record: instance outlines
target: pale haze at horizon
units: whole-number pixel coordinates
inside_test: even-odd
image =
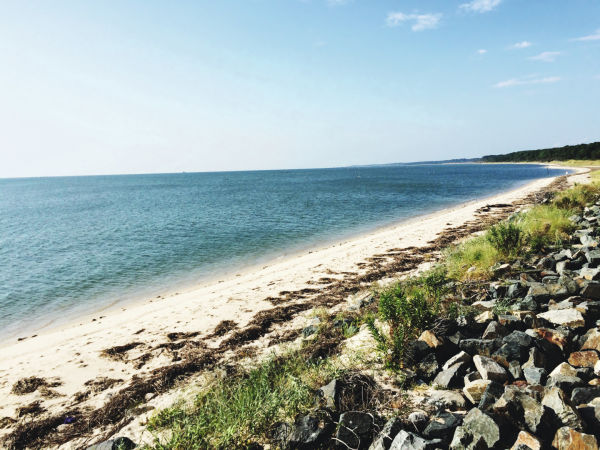
[[[470,1],[265,0],[160,2],[156,1],[36,2],[7,1],[0,5],[0,177],[301,168],[478,157],[482,155],[600,140],[600,3],[587,0],[557,1],[478,0]]]

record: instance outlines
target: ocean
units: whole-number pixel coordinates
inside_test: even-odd
[[[429,165],[423,164],[296,170],[0,179],[0,337],[18,336],[33,329],[56,324],[116,303],[173,292],[211,278],[296,251],[343,239],[399,221],[514,188],[534,179],[564,174],[564,170],[550,169],[540,165]]]

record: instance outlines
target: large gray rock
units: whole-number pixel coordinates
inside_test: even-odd
[[[87,447],[86,450],[130,450],[136,448],[136,444],[130,439],[126,437],[117,437],[117,438],[105,441],[104,442]]]
[[[542,436],[546,433],[552,433],[558,426],[556,417],[552,411],[548,407],[544,406],[534,398],[515,386],[507,386],[503,395],[493,406],[493,412],[512,424],[517,428],[530,430],[533,434]]]
[[[341,414],[336,435],[336,448],[343,449],[351,448],[361,450],[366,450],[372,442],[374,421],[373,416],[367,413],[355,411],[352,411]]]
[[[529,385],[542,385],[545,383],[547,374],[545,369],[541,368],[533,367],[530,367],[523,369],[524,376]]]
[[[502,384],[495,382],[491,382],[486,388],[481,397],[478,407],[481,410],[486,412],[491,410],[496,402],[503,394],[505,390],[504,386]]]
[[[484,356],[476,355],[473,359],[476,368],[481,375],[484,380],[489,380],[496,381],[501,383],[505,382],[508,378],[508,374],[505,369],[496,362],[490,358]]]
[[[447,388],[458,387],[461,383],[462,378],[465,372],[466,363],[460,362],[455,364],[449,368],[438,373],[438,374],[433,381],[432,384],[437,387],[447,389]]]
[[[427,403],[437,409],[447,409],[451,410],[464,409],[466,405],[466,401],[464,397],[460,394],[458,392],[446,390],[435,390],[430,393],[428,398]]]
[[[455,429],[461,422],[460,417],[452,413],[446,412],[442,412],[437,414],[423,431],[423,437],[430,439],[440,439],[443,441],[449,441]]]
[[[585,321],[582,315],[578,310],[574,309],[566,309],[562,310],[553,310],[538,314],[538,318],[541,318],[556,325],[565,326],[571,328],[577,328],[585,326]]]
[[[291,448],[306,450],[320,447],[330,440],[335,427],[326,417],[321,417],[316,414],[309,414],[296,417],[293,430],[289,437],[288,444]]]
[[[553,410],[561,422],[562,426],[568,426],[578,430],[582,430],[583,426],[581,418],[579,414],[568,399],[566,399],[563,391],[557,387],[553,387],[547,391],[542,400],[542,405],[548,407]]]
[[[450,449],[457,450],[461,450],[465,449],[474,450],[486,448],[493,448],[500,442],[500,428],[492,418],[477,408],[474,408],[466,415],[461,426],[456,429],[454,436],[450,445]]]
[[[339,400],[340,390],[340,382],[335,379],[328,384],[323,386],[317,391],[317,395],[319,396],[322,406],[332,409],[337,409],[338,404]]]
[[[393,418],[388,420],[380,432],[369,447],[369,450],[388,450],[390,447],[395,437],[400,431],[402,427],[402,421],[398,418]]]
[[[389,449],[390,450],[433,450],[441,447],[441,442],[439,439],[431,440],[427,440],[413,433],[402,430],[398,434],[394,439]]]
[[[468,354],[463,351],[461,351],[446,361],[446,363],[442,366],[442,370],[445,370],[458,363],[469,363],[472,359],[472,357]]]
[[[573,389],[571,396],[571,400],[572,404],[577,405],[585,404],[600,396],[600,386],[588,386],[584,387],[578,387]]]
[[[599,300],[600,298],[600,282],[595,281],[591,281],[584,287],[581,293],[582,297],[591,299],[595,300]]]

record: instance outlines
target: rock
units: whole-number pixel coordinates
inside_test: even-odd
[[[440,439],[443,441],[449,441],[455,429],[460,423],[460,419],[454,414],[447,412],[441,412],[434,417],[424,430],[422,434],[426,439]]]
[[[600,351],[600,332],[597,327],[588,331],[585,335],[585,340],[580,350],[595,350]]]
[[[562,426],[567,426],[581,431],[583,426],[581,418],[577,411],[565,397],[563,391],[557,387],[553,387],[547,391],[542,400],[541,404],[553,410],[561,422]]]
[[[600,269],[598,268],[582,268],[579,272],[581,277],[585,279],[590,281],[594,280],[598,280],[600,277]]]
[[[425,380],[428,381],[432,378],[438,373],[439,369],[439,365],[436,357],[434,353],[430,353],[423,358],[417,365],[417,374]]]
[[[410,424],[414,427],[414,429],[420,432],[427,426],[429,420],[428,416],[425,412],[421,410],[417,410],[412,412],[407,419]]]
[[[560,325],[572,328],[576,328],[585,326],[585,321],[583,317],[580,312],[574,309],[567,309],[563,310],[556,310],[550,311],[543,313],[538,314],[537,317],[548,321],[556,325]]]
[[[289,448],[289,440],[294,428],[290,423],[284,422],[278,422],[273,425],[271,432],[271,438],[274,443],[280,448]]]
[[[580,378],[575,376],[560,375],[556,375],[548,378],[546,385],[548,388],[554,387],[558,387],[566,393],[570,393],[576,388],[585,386],[585,382]]]
[[[440,372],[438,374],[434,379],[432,383],[435,386],[440,387],[446,389],[446,388],[459,387],[461,379],[465,372],[466,364],[467,363],[461,362],[455,364],[447,369]]]
[[[510,342],[502,345],[497,351],[492,354],[492,359],[507,369],[509,367],[510,361],[516,360],[522,363],[527,360],[528,354],[528,348],[526,347],[520,346],[514,342]]]
[[[562,350],[564,350],[568,342],[568,338],[567,334],[558,330],[551,329],[547,328],[537,328],[533,330],[538,334],[538,336],[541,338],[554,345],[558,346]]]
[[[476,404],[480,402],[482,396],[486,389],[492,381],[490,380],[484,380],[482,379],[473,381],[465,385],[463,392],[465,396],[471,403]]]
[[[496,362],[490,358],[484,356],[476,355],[473,359],[476,368],[479,372],[484,380],[491,380],[496,381],[502,383],[508,379],[508,375],[505,369]]]
[[[581,292],[581,296],[587,298],[591,299],[596,300],[600,299],[600,282],[595,281],[591,281],[583,288]]]
[[[497,340],[473,339],[462,339],[459,344],[459,349],[472,356],[479,354],[481,355],[490,356],[496,349],[500,347],[501,341]]]
[[[542,450],[543,446],[541,441],[536,437],[526,431],[522,431],[518,434],[517,439],[511,448],[511,450],[525,449],[534,450]]]
[[[407,346],[406,351],[406,355],[407,359],[417,362],[421,360],[428,354],[432,352],[432,350],[426,342],[419,340],[412,340]]]
[[[130,450],[136,448],[136,444],[130,439],[126,437],[116,437],[118,438],[108,440],[101,443],[90,446],[85,450]]]
[[[522,331],[514,331],[501,339],[504,344],[511,343],[524,347],[530,347],[533,343],[533,339],[529,335]]]
[[[468,354],[463,351],[460,352],[452,357],[443,365],[442,369],[445,370],[458,363],[469,363],[472,359],[472,357]]]
[[[478,315],[474,318],[475,322],[480,323],[487,323],[493,320],[495,316],[493,312],[491,311],[484,311]]]
[[[552,445],[558,450],[580,450],[578,449],[594,450],[598,449],[596,438],[592,435],[581,433],[568,427],[561,427],[556,433]]]
[[[470,449],[493,448],[500,442],[500,429],[493,419],[479,409],[474,408],[466,415],[461,426],[456,429],[454,436],[450,445],[450,449]]]
[[[539,436],[553,432],[557,425],[553,412],[524,391],[515,386],[507,386],[504,393],[493,406],[493,411],[519,429],[526,429]]]
[[[590,251],[586,251],[585,253],[585,257],[591,267],[597,267],[600,262],[600,251],[598,250],[592,250]]]
[[[340,391],[340,384],[338,380],[335,379],[326,385],[321,387],[317,392],[321,405],[330,409],[334,410],[338,408]]]
[[[523,378],[523,374],[521,366],[519,362],[520,361],[511,361],[509,364],[508,370],[510,374],[514,380],[522,379]]]
[[[547,374],[545,370],[546,369],[534,367],[526,368],[523,371],[526,381],[531,385],[542,385],[545,383]]]
[[[586,350],[582,351],[576,352],[571,353],[568,359],[569,364],[576,367],[594,367],[599,360],[598,353],[596,350]]]
[[[350,411],[341,414],[336,435],[336,448],[347,449],[347,448],[358,449],[367,449],[372,441],[372,435],[374,423],[373,416],[367,413],[355,411]]]
[[[553,376],[561,375],[566,376],[571,376],[575,377],[578,374],[576,369],[574,368],[569,364],[565,362],[563,362],[554,368],[550,374],[551,378]]]
[[[589,386],[587,387],[580,387],[574,388],[571,394],[571,400],[572,404],[577,405],[585,404],[600,396],[600,386]]]
[[[485,411],[491,410],[493,406],[496,402],[503,394],[505,390],[504,386],[502,384],[492,381],[486,388],[481,397],[478,407],[480,410]]]
[[[466,400],[462,395],[458,393],[453,391],[443,390],[436,390],[429,393],[429,397],[426,402],[438,409],[447,409],[451,410],[462,409],[466,406]]]
[[[512,314],[510,315],[498,315],[497,320],[501,325],[510,330],[519,329],[524,329],[525,325],[519,318]]]
[[[369,450],[388,450],[390,447],[394,438],[400,431],[402,427],[402,421],[398,418],[393,418],[388,420],[380,432],[369,447]]]
[[[534,347],[529,350],[529,356],[528,360],[524,363],[522,367],[523,369],[530,368],[545,368],[545,358],[543,354],[538,349]]]
[[[421,341],[425,342],[430,348],[434,348],[434,349],[442,345],[442,340],[437,337],[432,331],[428,330],[426,330],[420,335],[418,339]]]
[[[347,309],[350,311],[356,311],[363,307],[368,305],[372,303],[375,299],[373,293],[369,291],[364,292],[360,292],[351,296],[347,300],[347,304],[348,302]]]
[[[432,450],[438,448],[441,442],[439,439],[433,440],[427,440],[413,433],[402,430],[398,434],[394,439],[389,449],[390,450]]]
[[[317,448],[329,441],[335,428],[333,424],[327,417],[320,417],[316,414],[309,414],[297,416],[294,424],[294,428],[289,438],[288,444],[293,448],[307,450]]]
[[[474,302],[471,306],[479,311],[492,311],[495,307],[497,302],[494,300],[490,301],[478,301]]]
[[[501,338],[507,335],[509,331],[505,327],[501,325],[496,321],[491,321],[487,326],[482,336],[483,339],[488,340],[492,339]]]
[[[530,283],[530,287],[527,295],[532,297],[534,301],[538,303],[542,302],[547,301],[551,298],[565,297],[569,295],[569,291],[566,287],[559,283],[552,283],[546,284],[534,282],[535,283]]]

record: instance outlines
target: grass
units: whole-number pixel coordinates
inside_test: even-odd
[[[292,352],[284,356],[268,360],[256,368],[239,374],[217,377],[204,388],[196,397],[192,405],[178,405],[162,410],[148,421],[148,429],[156,435],[155,449],[218,448],[242,448],[259,439],[266,439],[271,426],[276,422],[282,420],[291,420],[298,413],[310,409],[314,402],[314,388],[322,385],[339,375],[339,370],[329,361],[310,363],[299,352]],[[164,437],[160,439],[161,431],[166,431]]]

